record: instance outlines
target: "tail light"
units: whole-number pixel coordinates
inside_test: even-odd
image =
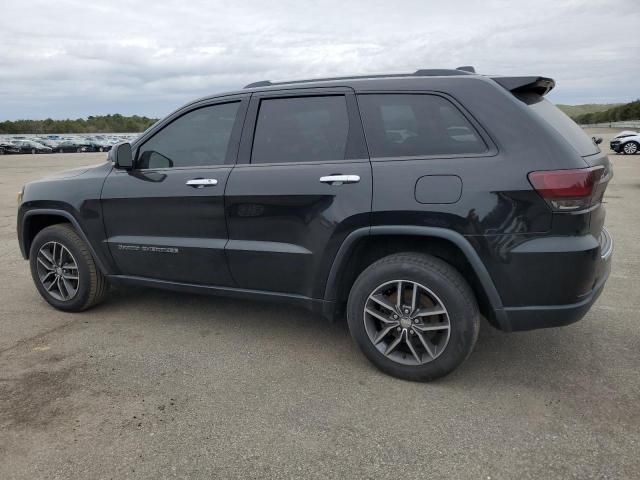
[[[540,171],[530,172],[528,177],[531,184],[553,210],[558,211],[574,211],[586,209],[599,202],[604,192],[604,188],[597,188],[604,178],[605,169],[602,165],[589,168],[566,170]]]

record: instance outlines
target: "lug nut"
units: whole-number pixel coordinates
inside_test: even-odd
[[[393,315],[393,319],[398,319],[398,315],[394,314]]]
[[[419,322],[419,318],[415,318],[414,321],[415,324],[418,324]]]

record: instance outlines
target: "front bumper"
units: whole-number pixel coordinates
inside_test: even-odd
[[[590,290],[579,297],[576,302],[568,304],[504,307],[501,312],[496,312],[501,329],[507,331],[520,331],[563,326],[576,322],[583,318],[602,292],[610,273],[613,250],[613,240],[608,231],[603,228],[600,241],[600,250],[593,277],[593,285]],[[557,288],[563,288],[559,284]]]
[[[610,145],[610,149],[615,152],[618,153],[621,151],[621,144],[618,142],[611,142]]]

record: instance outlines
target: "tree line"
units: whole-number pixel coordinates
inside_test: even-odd
[[[158,120],[156,119],[136,115],[130,116],[125,116],[118,114],[100,116],[90,116],[86,119],[81,118],[77,119],[55,120],[51,119],[41,120],[21,120],[0,122],[0,134],[47,134],[70,133],[131,133],[142,132]]]
[[[572,117],[578,124],[587,124],[604,123],[631,120],[640,120],[640,99],[635,101],[614,107],[604,111],[588,113]]]

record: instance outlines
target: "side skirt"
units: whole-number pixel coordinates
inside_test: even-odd
[[[333,320],[331,313],[335,310],[333,302],[308,297],[300,295],[277,292],[205,285],[177,282],[141,277],[121,275],[108,275],[107,279],[114,285],[147,287],[182,292],[211,295],[250,300],[266,301],[296,305],[323,316],[329,320]]]

